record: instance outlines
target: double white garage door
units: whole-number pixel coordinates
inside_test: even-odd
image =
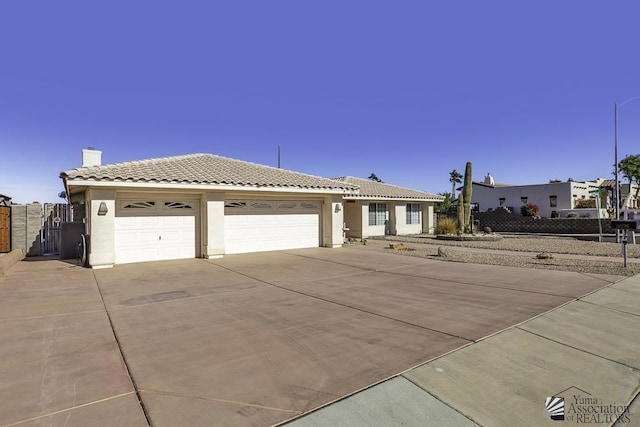
[[[303,201],[228,201],[225,205],[224,232],[225,238],[225,253],[230,254],[303,248],[318,247],[320,242],[320,202]]]
[[[120,200],[118,208],[118,214],[115,219],[115,241],[116,263],[123,263],[192,258],[197,256],[200,228],[198,201],[184,201],[160,200],[134,201]],[[320,246],[320,203],[313,201],[259,201],[238,200],[225,203],[224,231],[225,241],[225,254],[231,254],[313,247]],[[209,224],[209,227],[218,227],[222,224]]]
[[[115,219],[115,264],[150,261],[192,258],[196,257],[196,220],[198,216],[198,201],[146,200],[120,200],[117,215]]]

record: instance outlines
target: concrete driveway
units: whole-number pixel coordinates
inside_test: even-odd
[[[125,265],[106,270],[93,271],[57,261],[21,262],[0,279],[0,421],[0,425],[87,425],[146,425],[207,425],[262,426],[280,423],[391,377],[427,361],[519,323],[615,281],[618,277],[452,263],[373,252],[354,248],[317,249],[230,256],[220,260],[193,260]]]

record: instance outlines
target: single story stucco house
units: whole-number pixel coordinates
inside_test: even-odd
[[[359,192],[343,195],[344,207],[345,231],[347,237],[366,238],[371,236],[433,233],[434,227],[434,203],[444,201],[443,196],[355,177],[347,176],[345,177],[333,178],[359,187]]]
[[[94,268],[102,268],[124,263],[201,257],[214,258],[229,254],[314,247],[340,247],[344,242],[345,214],[356,231],[359,224],[369,224],[371,205],[376,204],[376,226],[361,227],[360,236],[385,234],[384,225],[377,225],[383,214],[393,225],[389,231],[400,233],[418,233],[432,229],[432,203],[438,198],[405,194],[397,187],[381,184],[369,192],[365,180],[346,178],[339,181],[209,154],[196,154],[101,165],[101,151],[85,148],[82,167],[62,172],[60,176],[75,212],[82,212],[87,244],[88,264]],[[354,208],[361,210],[361,221],[352,213]],[[395,193],[384,193],[385,189],[394,188]],[[361,194],[361,184],[366,191]]]

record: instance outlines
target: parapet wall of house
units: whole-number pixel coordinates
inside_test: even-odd
[[[515,232],[538,233],[561,234],[599,234],[599,220],[596,218],[542,218],[524,217],[518,214],[513,213],[500,209],[492,212],[474,212],[474,220],[480,221],[480,231],[485,227],[489,227],[495,232]],[[609,219],[603,219],[601,220],[603,234],[614,234],[614,230],[611,228]]]

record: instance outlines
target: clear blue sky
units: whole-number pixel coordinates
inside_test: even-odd
[[[609,1],[564,0],[508,1],[241,1],[124,1],[3,1],[0,6],[0,193],[12,196],[15,202],[57,201],[62,187],[58,172],[80,166],[82,148],[93,146],[103,151],[103,163],[205,152],[276,166],[278,144],[282,147],[282,167],[325,177],[344,175],[367,177],[372,171],[386,182],[433,192],[450,191],[449,172],[455,168],[462,172],[466,161],[473,161],[475,180],[490,171],[497,182],[517,184],[545,183],[550,179],[611,177],[613,161],[613,105],[640,94],[640,3],[631,0]],[[620,155],[640,153],[640,99],[619,108]]]

